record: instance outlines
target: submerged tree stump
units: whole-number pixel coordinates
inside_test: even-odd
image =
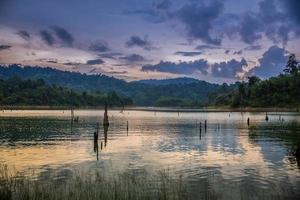
[[[105,109],[103,122],[103,126],[109,126],[108,114],[107,109],[107,104],[105,104]]]

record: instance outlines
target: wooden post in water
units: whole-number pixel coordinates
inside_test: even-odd
[[[109,126],[108,114],[107,109],[107,103],[105,103],[104,119],[103,120],[103,126]]]
[[[199,124],[199,128],[200,140],[201,140],[202,126],[201,121]]]
[[[248,128],[250,124],[250,118],[248,116],[247,122]]]
[[[127,128],[126,126],[127,130],[127,135],[128,137],[128,132],[129,128],[128,119],[127,122]]]
[[[267,112],[266,113],[265,120],[268,121],[269,120]]]
[[[205,120],[204,129],[205,127],[205,133],[207,130],[207,120]]]

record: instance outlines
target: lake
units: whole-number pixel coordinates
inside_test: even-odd
[[[75,116],[79,116],[79,123],[70,121],[71,110],[5,110],[0,112],[0,162],[33,179],[46,180],[51,175],[58,179],[68,179],[76,169],[85,174],[94,169],[124,171],[135,173],[154,173],[160,170],[166,170],[171,174],[182,176],[187,183],[190,199],[200,199],[206,191],[214,192],[220,199],[258,199],[281,198],[296,199],[300,197],[300,173],[299,162],[292,154],[300,137],[299,129],[290,129],[291,124],[300,124],[300,113],[284,112],[268,112],[268,121],[265,121],[266,112],[187,112],[172,110],[167,111],[127,110],[108,110],[110,125],[106,132],[101,125],[103,120],[103,110],[74,110]],[[98,124],[100,122],[98,143],[94,143],[94,133]],[[207,127],[205,131],[205,120],[207,120]],[[248,118],[250,119],[250,127],[247,123]]]

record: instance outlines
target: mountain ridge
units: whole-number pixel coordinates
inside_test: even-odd
[[[156,84],[149,84],[137,81],[129,82],[112,77],[107,76],[103,74],[91,75],[84,74],[77,72],[64,71],[48,67],[28,66],[13,64],[11,65],[0,65],[0,79],[5,79],[12,78],[16,76],[22,79],[29,79],[33,80],[42,79],[48,84],[52,84],[62,86],[79,91],[87,91],[94,92],[99,91],[103,92],[114,91],[118,93],[121,97],[128,97],[132,99],[135,105],[145,106],[162,105],[167,105],[172,102],[173,106],[197,106],[206,105],[209,100],[209,94],[217,92],[221,87],[231,88],[232,86],[226,84],[220,85],[207,82],[195,79],[187,78],[178,78],[166,80],[151,80]],[[177,83],[179,84],[168,84],[171,83]]]

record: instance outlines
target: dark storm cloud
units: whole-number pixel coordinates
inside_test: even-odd
[[[243,51],[241,50],[237,51],[233,51],[235,52],[232,54],[237,55],[242,55]]]
[[[243,17],[242,17],[239,28],[239,34],[243,42],[250,44],[252,44],[256,41],[262,38],[262,32],[261,34],[262,28],[262,24],[255,14],[246,13]]]
[[[280,74],[283,70],[288,58],[287,51],[284,49],[277,46],[271,46],[262,56],[259,60],[259,64],[253,71],[256,75],[260,77],[265,78],[273,76]]]
[[[292,20],[299,25],[300,25],[300,1],[298,0],[281,0],[285,7],[287,11],[288,15],[290,18]]]
[[[231,78],[235,78],[237,77],[237,73],[242,71],[243,67],[248,65],[246,60],[243,58],[242,57],[241,61],[236,61],[238,60],[233,59],[227,62],[215,63],[211,65],[211,70],[212,76],[216,77]]]
[[[57,26],[53,26],[52,28],[54,31],[56,35],[61,41],[62,42],[67,45],[69,46],[73,46],[72,45],[74,41],[74,39],[72,35],[68,31],[61,27]]]
[[[95,42],[90,45],[89,49],[90,51],[99,52],[106,52],[110,50],[108,46],[107,42],[101,41],[97,41],[99,42]]]
[[[223,10],[224,4],[216,0],[214,0],[207,4],[199,2],[196,4],[191,4],[185,5],[181,8],[172,14],[173,18],[177,19],[184,24],[188,37],[195,39],[199,39],[204,42],[208,44],[221,45],[221,38],[216,34],[214,34],[213,21],[218,18],[221,14]]]
[[[18,35],[25,40],[29,40],[31,37],[29,33],[27,31],[23,30],[19,30],[17,33],[17,35]]]
[[[109,53],[102,53],[98,55],[102,58],[117,59],[117,56],[122,56],[122,53],[116,53],[113,52]]]
[[[50,32],[46,30],[42,30],[41,32],[40,30],[40,35],[42,40],[47,44],[50,46],[51,46],[53,45],[55,40],[51,33]]]
[[[132,35],[126,43],[126,46],[130,48],[133,47],[139,47],[149,51],[149,50],[153,49],[151,42],[148,40],[148,36],[145,36],[144,39],[138,36],[134,35],[133,37]]]
[[[207,74],[208,64],[206,60],[202,59],[198,60],[189,62],[181,62],[177,63],[165,61],[161,61],[157,64],[153,65],[146,65],[142,66],[141,71],[148,72],[146,71],[151,71],[164,72],[176,74],[183,74],[187,75],[192,74],[197,71],[205,75]]]
[[[248,65],[247,61],[243,58],[242,57],[241,61],[238,61],[234,59],[230,60],[231,61],[209,64],[206,59],[201,59],[193,61],[187,62],[181,62],[177,63],[165,61],[161,61],[157,64],[153,65],[146,65],[142,66],[141,71],[147,72],[148,71],[165,72],[169,73],[186,75],[190,75],[196,72],[199,72],[204,75],[207,75],[209,67],[211,67],[211,75],[214,77],[220,77],[225,78],[236,79],[238,75],[238,73],[243,71],[243,67]]]
[[[92,60],[87,60],[86,64],[91,65],[103,64],[105,62],[101,59],[94,59]]]
[[[189,52],[183,51],[178,51],[173,54],[178,55],[179,55],[187,57],[197,56],[202,54],[202,52],[198,51]]]
[[[262,49],[262,46],[260,45],[251,45],[245,48],[244,49],[244,50],[251,51],[258,50]]]
[[[5,50],[7,50],[11,48],[11,46],[9,45],[0,45],[0,51]]]
[[[274,0],[261,0],[258,5],[258,12],[247,12],[241,16],[241,20],[238,26],[237,32],[240,36],[242,41],[249,44],[252,44],[258,41],[265,35],[269,39],[275,43],[281,43],[285,45],[290,39],[291,35],[294,37],[300,37],[300,30],[299,26],[295,25],[290,18],[291,18],[291,14],[290,10],[284,10],[279,6],[278,1]],[[292,14],[293,18],[297,16],[297,14]]]
[[[119,58],[121,59],[131,63],[138,62],[142,62],[147,60],[142,56],[137,54],[132,54],[127,56],[121,57]]]
[[[198,47],[197,45],[195,49],[198,50],[210,50],[223,49],[223,47],[211,45],[198,45]]]
[[[171,1],[169,0],[160,0],[162,1],[155,2],[154,1],[153,6],[157,9],[165,10],[170,8],[171,4]]]

